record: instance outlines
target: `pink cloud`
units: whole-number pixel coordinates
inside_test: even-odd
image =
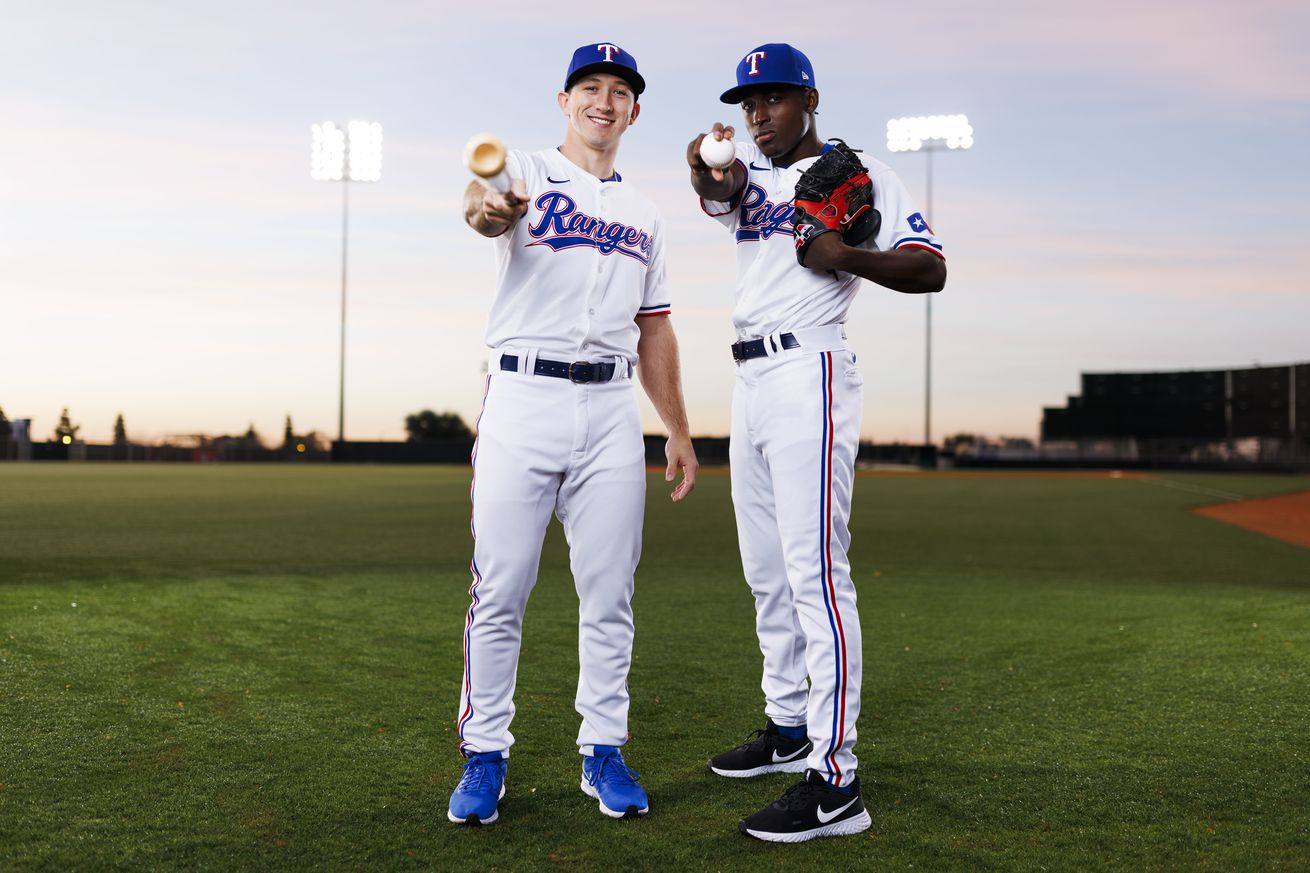
[[[921,57],[935,69],[953,69],[973,75],[988,71],[1028,73],[1036,77],[1091,74],[1147,86],[1161,84],[1207,101],[1217,97],[1245,101],[1310,101],[1310,54],[1304,50],[1304,34],[1310,30],[1310,5],[1269,0],[1240,4],[1210,0],[1198,2],[1113,0],[1092,4],[1049,3],[1032,0],[995,4],[979,4],[948,0],[932,5],[930,26],[925,26],[923,7],[908,5],[879,8],[878,31],[907,35],[890,46],[891,53]]]

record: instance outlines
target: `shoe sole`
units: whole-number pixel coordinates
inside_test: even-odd
[[[448,820],[452,823],[475,827],[483,825],[488,825],[497,821],[499,817],[499,811],[498,806],[490,817],[483,819],[475,814],[472,814],[464,818],[458,818],[450,811],[449,806],[447,812]],[[498,798],[498,802],[504,798],[506,790],[504,782],[502,784]]]
[[[760,767],[744,770],[732,770],[716,768],[711,762],[708,766],[711,771],[718,775],[730,778],[748,778],[773,773],[803,773],[807,767],[806,758],[799,758],[794,761],[765,765]]]
[[[579,786],[584,794],[597,800],[600,811],[606,816],[617,819],[632,818],[646,815],[649,810],[649,806],[638,808],[634,805],[629,805],[625,811],[616,811],[609,808],[600,800],[599,792],[584,779]]]
[[[739,826],[741,832],[757,839],[770,842],[795,843],[807,841],[815,838],[850,835],[862,832],[868,829],[872,822],[869,814],[866,810],[851,818],[806,831],[778,833],[748,829],[743,821]]]

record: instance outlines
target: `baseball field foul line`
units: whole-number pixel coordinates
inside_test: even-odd
[[[1222,499],[1232,501],[1240,501],[1244,499],[1243,495],[1233,493],[1160,478],[1155,478],[1150,480],[1165,487]]]

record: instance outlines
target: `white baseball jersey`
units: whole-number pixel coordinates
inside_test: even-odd
[[[853,274],[814,271],[800,266],[796,260],[792,219],[795,185],[800,176],[818,157],[802,159],[788,167],[776,167],[752,141],[736,143],[737,162],[747,171],[747,182],[732,202],[702,202],[702,208],[732,232],[736,239],[738,264],[734,323],[739,339],[767,336],[773,332],[843,324],[861,279]],[[861,153],[873,184],[874,206],[882,215],[880,231],[861,247],[879,251],[908,247],[924,248],[942,257],[942,246],[912,203],[900,179],[883,163]]]
[[[618,175],[602,181],[568,160],[556,148],[529,153],[509,151],[506,170],[511,177],[524,180],[530,199],[529,211],[509,231],[496,238],[498,280],[486,335],[488,348],[519,347],[540,349],[542,358],[554,355],[564,362],[622,357],[635,364],[639,331],[634,317],[670,314],[670,301],[666,284],[663,221],[652,202]]]

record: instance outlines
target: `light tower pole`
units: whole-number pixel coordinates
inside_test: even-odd
[[[312,125],[311,176],[316,181],[338,182],[342,184],[342,235],[339,394],[337,442],[344,442],[344,400],[346,339],[349,189],[349,182],[375,182],[380,181],[382,129],[380,124],[361,121],[351,121],[343,128],[330,121]]]
[[[887,123],[887,147],[890,152],[921,151],[926,152],[926,186],[925,219],[930,228],[933,223],[933,152],[944,150],[965,150],[973,146],[973,130],[965,115],[894,118]],[[924,445],[931,445],[932,335],[932,293],[925,296],[925,370]]]

